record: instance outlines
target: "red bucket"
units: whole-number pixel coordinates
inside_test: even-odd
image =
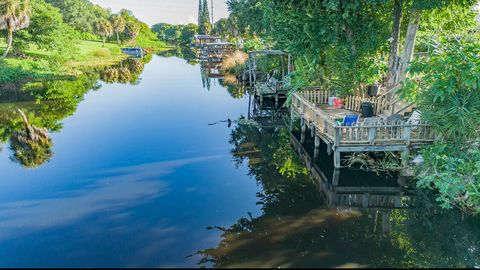
[[[344,107],[344,105],[343,100],[342,100],[338,98],[337,97],[334,101],[334,106],[335,108],[339,108],[340,109]]]

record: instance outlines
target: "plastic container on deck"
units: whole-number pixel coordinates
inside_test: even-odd
[[[337,99],[336,97],[329,97],[328,100],[328,105],[330,106],[334,106],[334,102],[336,98]]]
[[[363,102],[362,104],[361,102],[361,107],[362,117],[366,118],[369,117],[373,117],[374,115],[374,108],[372,103],[368,102]]]

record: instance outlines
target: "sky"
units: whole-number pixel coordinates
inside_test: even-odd
[[[150,25],[162,22],[167,23],[176,24],[197,23],[198,4],[198,0],[90,0],[94,3],[106,8],[110,8],[114,13],[124,8],[133,11],[134,15],[142,21]],[[214,17],[215,21],[219,19],[227,16],[227,7],[224,0],[213,0],[214,10]],[[208,0],[209,8],[212,0]]]

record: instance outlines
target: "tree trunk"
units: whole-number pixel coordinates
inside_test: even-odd
[[[400,35],[401,22],[402,12],[402,0],[395,0],[393,14],[394,19],[392,33],[392,39],[390,47],[390,52],[388,64],[389,69],[388,78],[388,82],[387,89],[390,89],[394,87],[396,83],[396,76],[397,72],[395,71],[398,67],[399,58],[398,53],[399,53]]]
[[[403,81],[406,77],[407,69],[413,57],[414,53],[417,34],[420,23],[421,14],[421,10],[412,10],[406,36],[404,51],[400,59],[399,68],[399,75],[398,82]]]
[[[353,37],[354,35],[352,28],[348,26],[346,26],[345,30],[347,42],[350,44],[350,55],[352,60],[355,59],[355,58],[357,54],[357,48]]]
[[[14,30],[13,23],[11,19],[9,19],[7,23],[7,46],[4,52],[2,57],[5,58],[6,58],[9,52],[12,47],[13,39],[13,34]]]
[[[103,47],[105,47],[106,39],[106,37],[103,37]]]
[[[118,45],[120,45],[119,32],[116,32],[117,42]]]
[[[403,52],[400,57],[398,57],[396,61],[392,67],[390,76],[389,87],[388,91],[392,91],[388,95],[388,99],[391,101],[395,98],[395,93],[394,89],[406,78],[407,72],[408,67],[413,57],[414,52],[417,33],[419,27],[421,14],[421,10],[412,10],[411,12],[403,50]]]

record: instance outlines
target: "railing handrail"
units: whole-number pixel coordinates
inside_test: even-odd
[[[355,144],[366,145],[390,143],[395,144],[401,143],[405,144],[430,142],[434,140],[434,135],[430,125],[427,121],[397,120],[393,120],[379,119],[378,121],[365,123],[361,122],[355,124],[351,126],[344,126],[337,122],[329,115],[320,109],[312,102],[308,93],[302,92],[293,94],[292,102],[292,106],[304,116],[302,116],[322,134],[327,137],[338,146]]]
[[[360,107],[363,102],[371,102],[374,107],[374,111],[376,115],[380,115],[389,112],[394,104],[388,102],[387,98],[384,95],[371,97],[356,95],[350,95],[341,99],[344,101],[344,107],[350,110],[357,112],[361,112],[361,107]],[[323,89],[317,86],[312,86],[310,87],[305,87],[303,91],[297,92],[304,97],[308,99],[309,96],[314,96],[318,93],[320,93],[320,98],[322,102],[314,104],[328,104],[328,97],[332,96],[332,91]]]

